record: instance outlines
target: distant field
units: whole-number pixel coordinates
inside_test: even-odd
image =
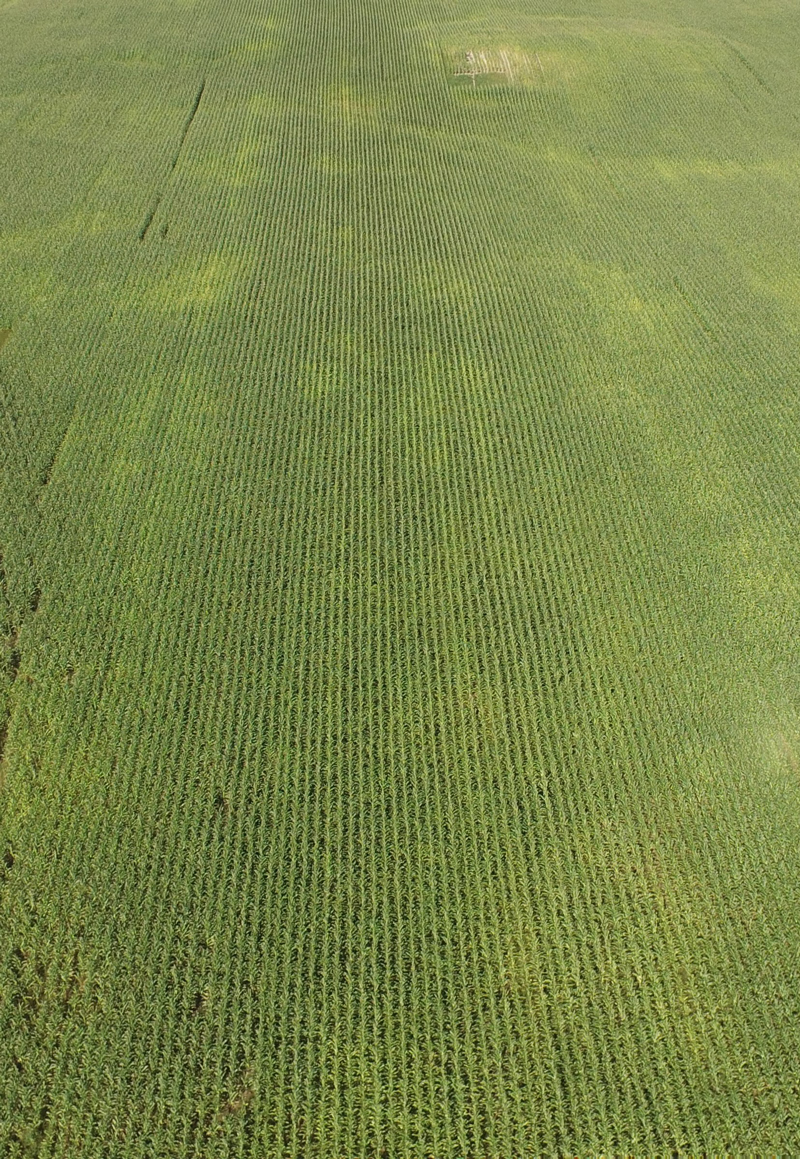
[[[4,1156],[505,1159],[545,1155],[800,1154],[800,6],[793,0],[314,0],[0,0],[0,1154]]]

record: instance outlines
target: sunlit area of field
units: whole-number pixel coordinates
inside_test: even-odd
[[[800,1135],[800,8],[788,0],[333,0],[0,0],[0,1153],[12,1157],[507,1159],[545,1155],[799,1154]]]

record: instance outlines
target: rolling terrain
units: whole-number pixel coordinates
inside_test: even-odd
[[[0,0],[0,1153],[10,1156],[208,1156],[481,1159],[546,1155],[800,1153],[800,266],[800,12],[791,0],[486,0],[13,0]]]

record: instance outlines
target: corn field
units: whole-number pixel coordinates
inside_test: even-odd
[[[800,19],[794,0],[521,0],[479,7],[457,0],[0,0],[0,1155],[16,1158],[515,1159],[545,1155],[800,1154]]]

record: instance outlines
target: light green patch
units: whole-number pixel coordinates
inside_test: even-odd
[[[7,302],[12,295],[18,317],[30,303],[46,294],[52,285],[60,257],[75,239],[86,231],[88,214],[72,213],[55,220],[44,221],[38,226],[21,229],[4,235],[0,263],[0,281],[3,285]]]
[[[178,269],[171,272],[148,292],[147,301],[164,313],[181,313],[191,308],[206,308],[221,303],[230,293],[235,281],[237,267],[233,261],[220,255],[212,255],[203,260],[200,265],[192,269]]]
[[[747,597],[753,613],[764,609],[765,601],[779,600],[784,606],[800,606],[800,584],[794,571],[779,568],[768,560],[755,542],[753,537],[743,534],[731,547],[731,565],[739,580],[740,591]]]
[[[800,274],[793,272],[786,272],[779,276],[768,277],[760,270],[749,268],[752,289],[760,296],[768,298],[778,302],[795,327],[800,326]]]
[[[257,140],[241,142],[229,164],[229,170],[230,175],[227,181],[228,188],[239,189],[251,185],[257,178],[263,155],[263,149],[261,143]]]
[[[660,177],[669,182],[682,182],[699,178],[718,183],[736,181],[748,178],[758,179],[767,176],[781,176],[782,166],[776,161],[745,162],[738,159],[710,158],[697,157],[689,158],[677,158],[662,156],[656,156],[651,161],[652,170]],[[639,166],[631,166],[632,171]]]
[[[274,114],[280,107],[280,103],[273,94],[260,92],[243,98],[243,105],[248,115],[259,119]]]
[[[634,286],[628,274],[620,267],[609,263],[589,262],[573,254],[566,256],[566,264],[576,284],[580,286],[591,304],[595,333],[601,335],[612,358],[618,352],[625,357],[615,358],[616,373],[613,378],[593,381],[593,390],[617,396],[622,393],[632,398],[643,398],[646,394],[646,380],[635,373],[637,352],[647,350],[663,324],[663,304],[645,301],[639,288]]]
[[[300,371],[296,380],[299,391],[315,399],[321,399],[341,392],[343,384],[341,368],[332,363],[319,360],[308,360]]]
[[[342,157],[329,153],[320,153],[314,160],[315,165],[320,173],[328,177],[340,177],[346,174],[347,170],[347,165]],[[354,235],[353,227],[348,226],[339,228],[340,236],[345,228],[352,239]]]
[[[274,39],[267,35],[260,35],[239,43],[232,48],[229,54],[230,58],[244,62],[255,59],[260,60],[269,54],[274,47]],[[272,32],[276,26],[275,21],[265,21],[263,28],[264,33]]]
[[[771,723],[765,728],[762,740],[767,766],[789,776],[796,788],[800,790],[800,721],[795,714],[787,712],[785,721],[778,723]]]
[[[328,106],[335,111],[344,123],[363,128],[375,128],[377,124],[377,107],[374,101],[367,98],[365,94],[346,84],[332,86],[328,89],[327,100]]]

